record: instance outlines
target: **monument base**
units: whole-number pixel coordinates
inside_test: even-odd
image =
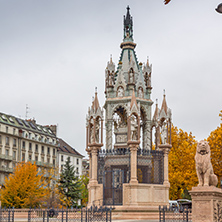
[[[217,188],[213,186],[199,186],[197,187],[193,187],[191,191],[188,192],[191,194],[192,200],[192,222],[210,222],[219,221],[218,218],[221,217],[222,205],[222,189]]]

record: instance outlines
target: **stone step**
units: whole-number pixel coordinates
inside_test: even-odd
[[[148,220],[146,219],[158,220],[159,218],[159,212],[114,212],[116,211],[112,212],[112,219],[115,220],[125,220],[129,219],[140,220]]]

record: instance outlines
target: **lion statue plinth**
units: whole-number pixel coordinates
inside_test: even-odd
[[[201,140],[202,141],[198,142],[196,152],[195,158],[196,166],[196,170],[199,182],[198,186],[216,186],[218,182],[218,178],[217,177],[214,173],[210,157],[211,153],[210,151],[210,147],[207,141]]]

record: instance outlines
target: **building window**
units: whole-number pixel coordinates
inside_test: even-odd
[[[32,143],[29,143],[29,150],[32,151]]]
[[[50,163],[50,158],[47,158],[47,162]]]
[[[31,139],[31,133],[29,133],[29,139]]]
[[[16,142],[17,142],[15,138],[13,140],[13,146],[16,147]]]
[[[16,159],[16,151],[13,151],[13,159]]]
[[[61,161],[63,161],[63,155],[61,155]]]
[[[9,150],[7,148],[5,151],[6,156],[9,156]]]
[[[30,155],[29,153],[29,161],[31,161],[32,157],[31,153]]]
[[[76,163],[78,166],[79,162],[79,159],[77,158]]]
[[[35,147],[35,152],[39,153],[38,152],[38,144],[36,144]]]
[[[76,173],[79,174],[79,170],[77,166],[76,171]]]
[[[6,137],[6,145],[9,145],[9,137]]]
[[[22,153],[22,161],[25,161],[25,153]]]
[[[63,171],[63,165],[61,165],[61,171]]]
[[[53,154],[55,157],[55,147],[53,150]]]
[[[6,133],[8,133],[8,126],[6,126]]]
[[[15,167],[15,163],[13,161],[12,166],[14,169]]]
[[[16,132],[16,129],[14,127],[13,129],[13,133],[15,136]]]
[[[25,149],[25,141],[23,141],[22,144],[22,148]]]
[[[68,157],[67,160],[70,161],[70,157]]]
[[[55,167],[55,159],[53,159],[53,164]]]
[[[47,154],[50,155],[50,147],[48,147],[48,151]]]
[[[0,144],[2,144],[2,138],[0,134]]]
[[[35,159],[36,163],[38,160],[38,156],[36,154]]]
[[[44,146],[42,146],[42,154],[44,154]]]
[[[42,162],[44,162],[44,155],[41,159]]]

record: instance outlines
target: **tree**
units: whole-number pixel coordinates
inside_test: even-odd
[[[214,172],[217,176],[219,180],[219,182],[222,177],[222,122],[215,130],[211,132],[207,140],[209,143],[211,150],[211,161],[213,166]],[[221,109],[219,116],[222,117],[222,111]],[[220,186],[221,186],[220,182],[219,185]],[[222,118],[221,119],[222,121]]]
[[[81,175],[80,177],[81,189],[81,204],[82,206],[86,206],[88,202],[88,189],[87,187],[89,182],[89,178],[85,175]]]
[[[68,158],[65,164],[61,174],[60,173],[59,186],[58,184],[59,191],[62,195],[62,196],[61,200],[65,206],[69,207],[73,206],[77,206],[79,198],[80,200],[81,198],[81,184],[77,176],[75,176],[75,172],[74,168],[75,167],[70,164],[70,159]]]
[[[26,163],[22,162],[23,163],[18,163],[15,169],[14,173],[9,175],[9,178],[6,177],[4,187],[0,191],[0,198],[2,206],[3,207],[27,208],[32,207],[39,207],[44,196],[48,191],[46,182],[42,176],[38,174],[38,171],[36,165],[29,162]]]
[[[57,184],[58,178],[58,169],[56,168],[51,168],[44,172],[44,175],[47,175],[46,179],[47,181],[47,185],[48,191],[46,195],[45,195],[43,200],[42,207],[49,208],[55,208],[62,207],[61,196],[61,195],[58,188],[58,182]]]
[[[197,143],[194,136],[190,133],[184,132],[183,130],[176,127],[172,126],[172,146],[171,150],[169,154],[169,171],[170,193],[170,199],[179,199],[185,196],[187,197],[187,190],[191,190],[192,187],[197,185],[198,181],[196,173],[194,156],[195,157]]]

